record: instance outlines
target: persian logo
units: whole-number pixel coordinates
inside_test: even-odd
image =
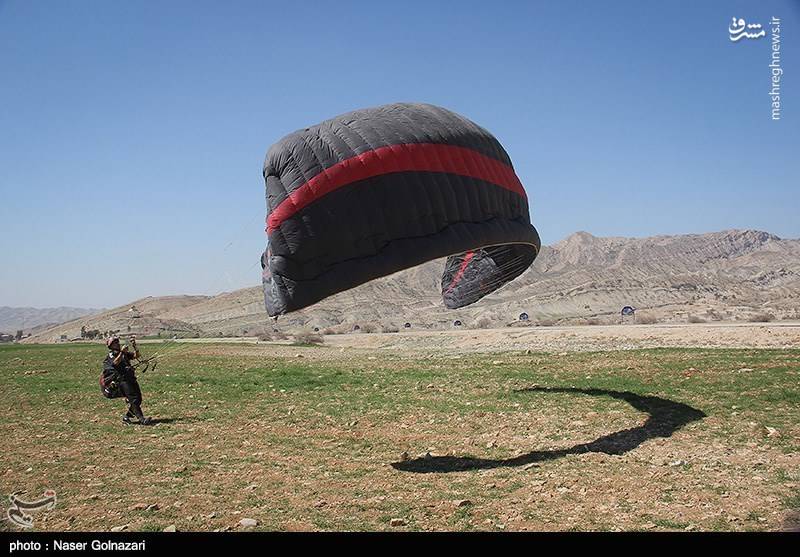
[[[44,510],[49,510],[55,507],[57,500],[55,490],[46,490],[43,495],[43,498],[33,501],[26,501],[18,497],[16,493],[10,495],[9,498],[11,505],[7,511],[6,515],[8,520],[22,528],[31,528],[33,525],[33,517],[28,513]]]
[[[728,29],[731,41],[736,42],[743,38],[753,39],[757,39],[765,36],[766,33],[761,24],[756,23],[752,24],[747,24],[744,19],[733,17],[732,22]]]

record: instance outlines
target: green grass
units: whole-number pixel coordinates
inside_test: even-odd
[[[259,346],[262,352],[221,344],[188,344],[166,354],[156,371],[141,376],[146,412],[165,421],[153,428],[122,427],[123,402],[103,399],[96,383],[105,349],[100,345],[0,345],[0,497],[22,488],[32,495],[52,486],[59,494],[59,504],[41,527],[99,529],[130,523],[132,529],[161,529],[174,522],[181,529],[235,528],[240,518],[253,515],[265,529],[389,529],[392,518],[404,519],[403,529],[542,529],[683,529],[779,529],[784,511],[796,509],[800,420],[800,350],[663,349],[592,353],[472,355],[419,359],[392,354],[345,358],[326,346]],[[681,423],[664,435],[642,428],[654,403],[664,424]],[[637,442],[620,454],[597,451],[595,441],[610,437],[616,443]],[[155,513],[132,512],[129,507],[139,501],[161,505]],[[687,407],[706,416],[680,422]],[[644,410],[613,393],[632,393]],[[402,451],[409,452],[411,465],[397,464]],[[455,508],[452,501],[469,498],[473,505]],[[103,503],[81,499],[96,491]],[[145,355],[158,346],[142,344]],[[433,459],[415,458],[430,451]],[[220,518],[203,518],[213,510]]]

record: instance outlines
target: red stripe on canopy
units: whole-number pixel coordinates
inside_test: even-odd
[[[451,282],[445,293],[449,293],[458,283],[461,279],[469,263],[473,258],[475,254],[474,251],[467,251],[465,256],[457,272]]]
[[[444,144],[424,143],[410,143],[390,145],[370,150],[340,162],[324,170],[295,190],[267,216],[267,234],[278,228],[282,223],[307,206],[329,193],[355,182],[390,173],[414,171],[429,172],[443,172],[477,179],[491,183],[526,197],[525,191],[511,166],[468,148]]]

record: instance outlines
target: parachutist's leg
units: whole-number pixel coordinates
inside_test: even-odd
[[[128,415],[131,417],[136,417],[140,422],[144,420],[145,417],[141,409],[140,402],[136,401],[137,400],[133,400],[129,402],[129,406]]]
[[[136,417],[140,423],[145,423],[147,420],[144,415],[141,408],[142,398],[141,390],[138,383],[134,377],[130,377],[120,383],[122,389],[129,404],[129,408],[126,416],[131,417]]]

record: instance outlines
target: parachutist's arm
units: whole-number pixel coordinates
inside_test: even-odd
[[[119,364],[122,360],[124,352],[124,350],[120,350],[118,354],[113,358],[113,363],[115,366]]]
[[[134,349],[133,353],[130,352],[127,346],[124,346],[114,358],[113,361],[114,365],[118,365],[122,360],[123,356],[127,355],[130,359],[139,359],[139,354],[138,347]]]
[[[133,354],[131,357],[134,359],[139,359],[140,357],[140,353],[134,336],[130,337],[131,348],[133,348]]]

